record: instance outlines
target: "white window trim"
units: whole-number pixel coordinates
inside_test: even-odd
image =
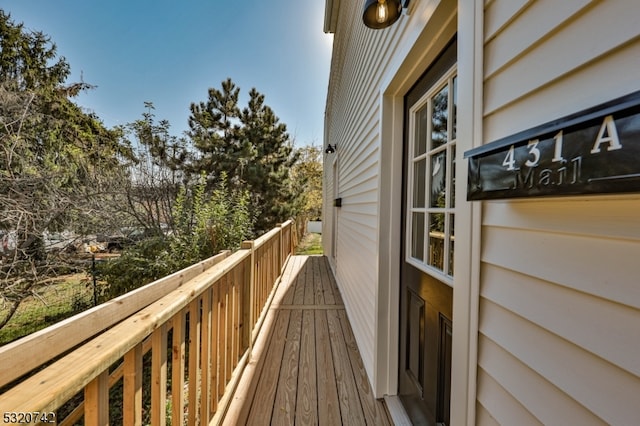
[[[457,65],[453,65],[410,109],[409,128],[409,142],[408,151],[411,157],[407,164],[407,193],[406,206],[405,261],[420,270],[453,287],[453,271],[448,271],[450,262],[450,245],[451,227],[450,215],[456,216],[456,208],[451,206],[452,195],[449,186],[445,196],[445,208],[439,208],[429,207],[429,199],[426,195],[429,185],[425,185],[425,207],[413,207],[414,193],[414,181],[413,164],[417,161],[430,158],[435,153],[446,150],[448,152],[447,161],[451,160],[451,148],[457,147],[457,138],[452,138],[454,120],[449,119],[447,125],[447,142],[443,145],[434,149],[427,148],[425,152],[417,156],[413,156],[416,141],[414,133],[416,112],[426,105],[430,99],[444,87],[449,86],[448,102],[449,110],[453,105],[453,80],[457,75]],[[445,231],[443,270],[411,256],[413,228],[412,214],[416,212],[424,213],[425,229],[429,226],[428,219],[430,213],[443,213],[445,217]],[[452,167],[447,163],[445,180],[447,187],[451,181]],[[425,237],[424,242],[423,252],[425,259],[428,255],[429,238]],[[431,176],[431,161],[426,161],[426,171],[425,176]],[[427,134],[431,135],[431,120],[428,120]]]

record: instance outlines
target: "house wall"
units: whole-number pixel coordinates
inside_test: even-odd
[[[369,377],[373,377],[375,324],[376,320],[375,305],[378,276],[377,272],[378,240],[378,176],[380,167],[379,108],[379,84],[390,52],[398,41],[396,34],[397,28],[382,32],[374,32],[361,25],[362,2],[352,1],[333,2],[333,7],[339,7],[334,42],[326,111],[325,144],[337,144],[336,154],[325,154],[325,206],[323,222],[328,226],[333,223],[333,214],[338,215],[337,228],[333,234],[326,229],[323,235],[332,234],[338,241],[323,238],[325,251],[330,254],[335,246],[336,256],[329,259],[334,270],[351,324]],[[333,208],[334,193],[342,199],[342,208]],[[337,161],[338,178],[333,176],[332,161]]]
[[[403,97],[456,32],[455,1],[426,0],[418,2],[393,26],[383,31],[374,31],[362,25],[362,1],[327,1],[327,12],[335,16],[335,8],[339,7],[334,27],[324,29],[334,31],[334,44],[325,115],[325,145],[337,144],[336,153],[324,155],[324,191],[323,244],[337,279],[362,357],[376,396],[392,395],[397,392],[398,315],[399,301],[400,221],[403,121]],[[335,196],[342,198],[342,208],[332,207]],[[426,30],[426,22],[433,22]]]
[[[456,240],[468,241],[468,247],[457,244],[454,290],[454,324],[452,424],[637,424],[640,398],[640,194],[547,198],[455,203],[464,211],[456,218]],[[372,31],[360,25],[362,1],[329,0],[334,44],[325,120],[325,144],[338,144],[336,154],[325,154],[325,195],[323,237],[366,368],[377,397],[394,392],[393,352],[397,353],[397,301],[393,285],[398,275],[396,234],[399,230],[399,144],[402,139],[402,98],[439,51],[437,39],[448,40],[451,33],[437,12],[447,0],[413,1],[411,13],[386,30]],[[636,0],[458,0],[459,81],[459,148],[460,152],[640,90],[640,25],[640,3]],[[458,163],[458,194],[464,193],[466,159]],[[333,197],[342,197],[342,208],[333,208]]]
[[[640,418],[640,207],[639,195],[620,195],[482,202],[482,213],[476,421],[481,424],[636,424]],[[578,0],[487,0],[484,4],[483,140],[484,144],[640,89],[640,25],[640,3],[635,0],[596,1]]]

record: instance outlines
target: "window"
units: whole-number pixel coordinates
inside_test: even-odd
[[[410,110],[409,133],[409,165],[407,235],[407,261],[425,272],[437,275],[453,276],[455,200],[456,113],[457,105],[457,78],[454,67],[419,101]]]

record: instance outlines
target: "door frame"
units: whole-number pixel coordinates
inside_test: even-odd
[[[459,45],[458,62],[458,133],[456,171],[457,184],[456,189],[456,238],[470,242],[465,246],[456,247],[456,259],[454,277],[453,315],[456,319],[453,329],[452,370],[452,401],[456,401],[451,420],[452,424],[475,424],[476,387],[480,248],[480,204],[466,202],[467,167],[461,153],[482,143],[482,38],[483,2],[479,0],[437,1],[418,2],[411,14],[422,18],[409,20],[399,43],[400,47],[390,60],[389,69],[380,85],[380,166],[379,181],[378,290],[376,294],[376,314],[373,390],[376,397],[393,396],[398,393],[399,301],[400,252],[402,241],[398,236],[401,231],[402,146],[404,117],[404,96],[456,33]]]
[[[422,419],[429,424],[450,419],[450,409],[445,415],[444,406],[449,407],[451,394],[444,395],[442,387],[445,381],[450,383],[451,367],[450,358],[443,363],[442,345],[446,335],[442,323],[455,324],[452,310],[453,282],[455,276],[450,275],[448,260],[449,218],[457,216],[458,204],[452,205],[451,168],[452,155],[457,145],[457,137],[453,136],[455,131],[454,84],[457,78],[457,39],[454,35],[405,96],[404,106],[403,169],[403,213],[400,237],[404,243],[400,254],[400,279],[399,376],[399,394],[406,409],[412,419]],[[429,218],[434,207],[430,185],[432,159],[445,152],[445,185],[446,203],[435,209],[444,219],[443,263],[442,269],[432,266],[429,257],[430,238],[426,232],[430,223]],[[447,97],[447,122],[446,139],[435,147],[428,143],[417,153],[416,129],[419,124],[417,117],[420,111],[427,111],[426,122],[433,123],[433,99],[446,88]],[[422,260],[412,257],[413,216],[416,212],[423,215]],[[425,164],[425,184],[422,188],[424,197],[421,208],[415,205],[415,182],[414,160]],[[431,139],[428,135],[431,130],[425,130],[424,138]],[[421,308],[416,310],[416,301]]]

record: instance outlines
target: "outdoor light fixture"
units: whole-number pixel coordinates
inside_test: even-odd
[[[373,29],[382,29],[390,26],[397,21],[400,16],[403,7],[406,8],[409,4],[409,0],[366,0],[365,3],[363,13],[363,21],[366,26]]]
[[[333,147],[330,143],[326,149],[325,148],[325,153],[327,154],[331,154],[335,152],[337,147],[337,144],[334,144]]]

